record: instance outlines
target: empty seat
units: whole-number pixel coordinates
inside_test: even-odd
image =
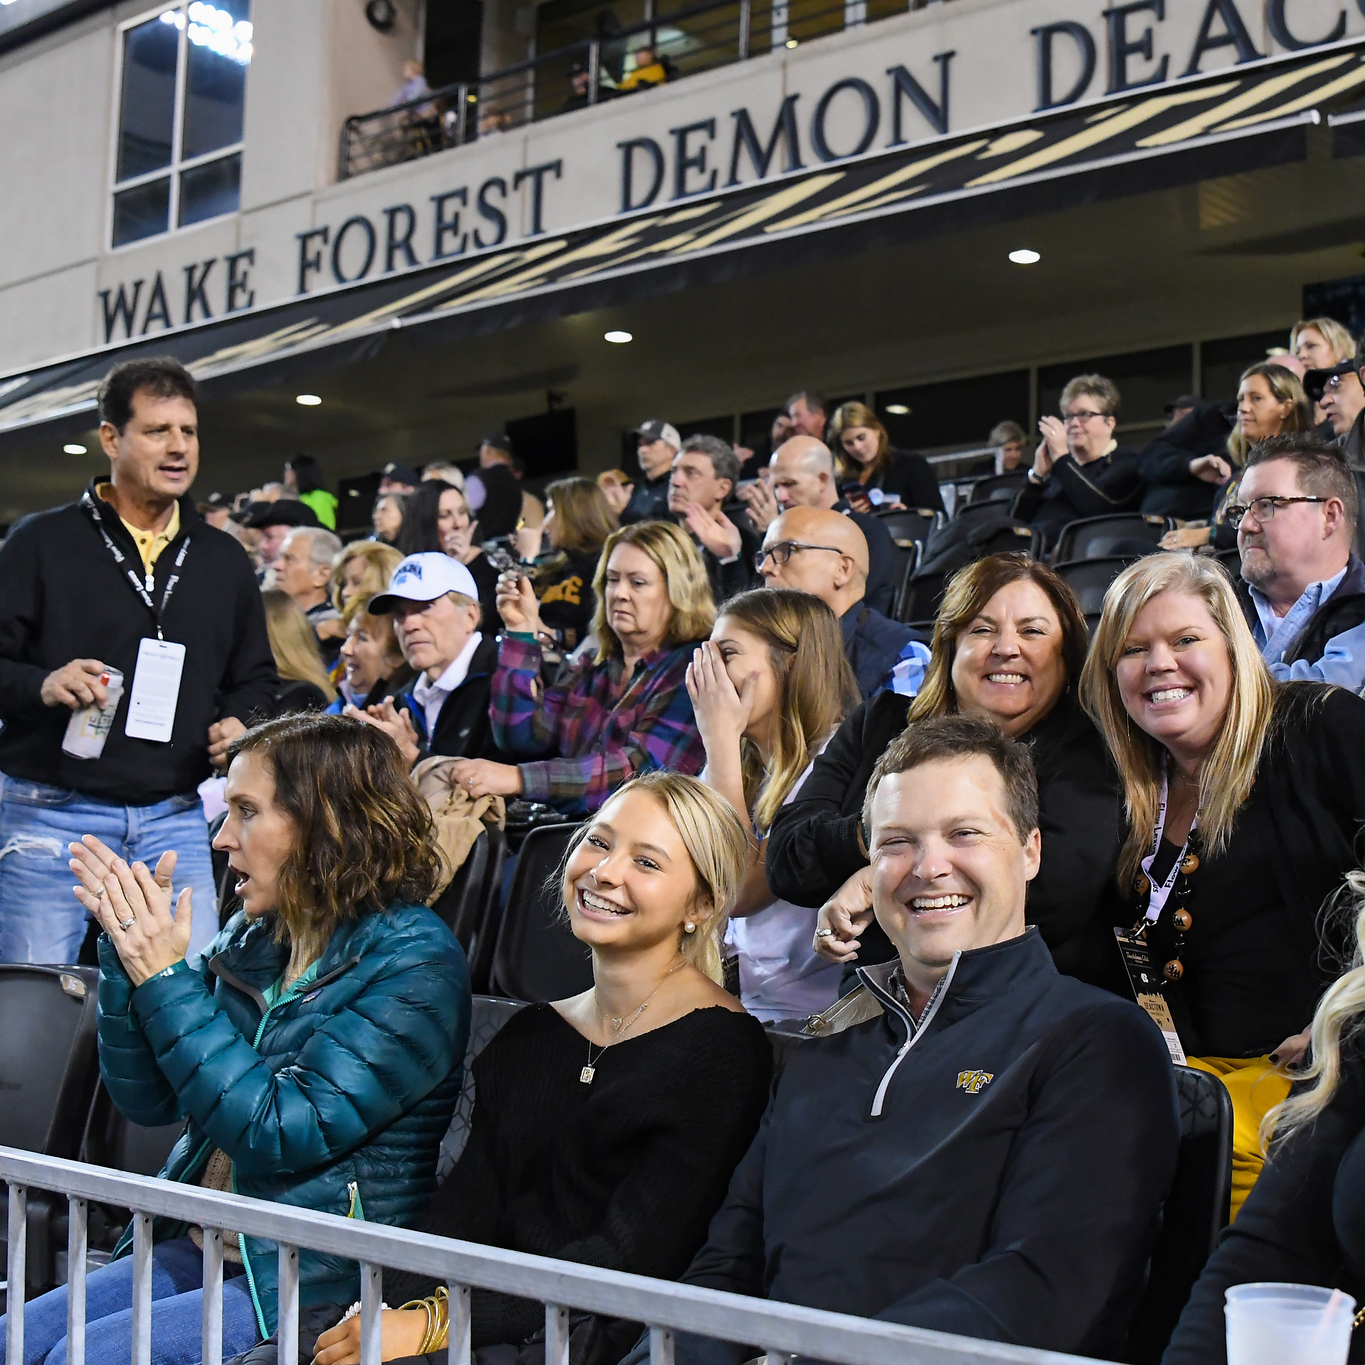
[[[493,993],[528,1002],[561,999],[588,990],[593,984],[590,950],[573,936],[564,915],[556,873],[579,826],[574,822],[531,829],[521,848],[514,876],[498,929],[493,955],[490,989]]]
[[[1137,513],[1119,513],[1071,521],[1061,530],[1053,559],[1057,563],[1111,556],[1122,542],[1140,541],[1155,546],[1174,525],[1168,518]]]
[[[940,512],[928,509],[913,509],[902,511],[874,513],[895,541],[902,546],[915,542],[922,544],[931,532],[945,520]]]
[[[1040,533],[1029,526],[1007,521],[976,542],[977,558],[983,558],[989,555],[1004,553],[1021,553],[1037,559],[1042,549],[1042,538]],[[989,508],[992,504],[980,504]]]
[[[1012,504],[1027,480],[1028,468],[1021,468],[977,480],[972,486],[968,505],[990,502],[1006,502]]]
[[[1064,563],[1056,566],[1057,572],[1075,592],[1088,623],[1102,612],[1104,596],[1113,580],[1135,559],[1125,556],[1112,556]]]
[[[438,1158],[437,1173],[438,1183],[444,1181],[460,1158],[467,1141],[475,1100],[475,1087],[472,1069],[473,1062],[506,1022],[526,1004],[522,1001],[476,994],[472,999],[469,1037],[464,1058],[464,1068],[461,1092],[448,1130],[442,1141]]]

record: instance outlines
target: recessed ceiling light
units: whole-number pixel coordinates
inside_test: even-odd
[[[87,453],[87,447],[77,443],[69,443],[63,446],[64,453],[71,455],[83,455]]]
[[[902,416],[910,414],[910,409],[907,405],[900,403],[886,404],[885,411],[891,415]]]
[[[317,406],[321,405],[323,400],[320,396],[312,394],[301,394],[296,396],[296,403],[305,406]]]
[[[785,45],[788,49],[795,49],[798,45],[798,40],[794,38],[787,38]]]
[[[604,338],[607,342],[615,344],[624,344],[633,341],[633,334],[627,331],[621,330],[611,330],[604,333]]]
[[[1021,248],[1013,250],[1008,253],[1008,259],[1013,263],[1023,265],[1037,264],[1041,259],[1040,253],[1034,249]]]

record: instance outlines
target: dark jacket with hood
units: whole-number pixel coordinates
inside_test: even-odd
[[[1134,1003],[1059,975],[1035,930],[1015,939],[957,954],[918,1026],[891,983],[892,964],[862,970],[862,1001],[847,996],[841,1009],[864,1021],[793,1048],[762,1126],[683,1282],[878,1320],[1050,1350],[1119,1360],[1176,1162],[1181,1131],[1172,1068],[1159,1031]],[[747,1347],[680,1333],[676,1340],[677,1365],[737,1365],[754,1352]]]
[[[160,1177],[185,1184],[198,1182],[215,1147],[233,1160],[233,1192],[303,1208],[406,1226],[418,1223],[436,1186],[436,1159],[459,1093],[471,1009],[465,954],[449,929],[426,907],[401,905],[343,922],[322,953],[315,978],[294,984],[268,1007],[265,992],[280,981],[290,956],[271,919],[252,921],[241,911],[231,919],[193,969],[183,960],[134,988],[106,934],[100,937],[99,1048],[101,1074],[118,1110],[133,1123],[154,1126],[189,1120]],[[299,1278],[301,1304],[352,1302],[359,1292],[358,1266],[342,1258],[301,1248]],[[276,1327],[278,1259],[275,1243],[243,1235],[243,1264],[263,1338]],[[152,1227],[157,1242],[185,1235],[185,1224],[158,1217]]]
[[[279,684],[254,571],[240,544],[201,519],[189,494],[179,500],[181,533],[160,553],[154,565],[151,601],[159,607],[173,578],[175,582],[161,620],[164,639],[185,645],[186,653],[170,742],[128,738],[124,730],[141,639],[157,637],[157,621],[127,577],[143,578],[140,553],[113,507],[97,500],[95,479],[78,502],[28,517],[11,532],[0,551],[0,770],[15,778],[54,785],[125,805],[148,805],[192,792],[210,773],[207,729],[228,715],[247,723],[271,713]],[[40,688],[48,674],[78,658],[95,658],[124,673],[124,692],[102,755],[94,761],[74,758],[60,751],[71,709],[43,705]],[[117,562],[99,533],[101,524],[122,559]]]
[[[1118,779],[1099,733],[1069,693],[1022,738],[1030,746],[1038,780],[1043,851],[1040,871],[1028,889],[1027,914],[1053,952],[1059,970],[1099,984],[1124,984],[1109,913],[1120,899],[1114,877],[1124,829]],[[874,765],[891,742],[903,732],[912,698],[885,690],[850,713],[814,765],[796,799],[779,809],[769,836],[765,863],[768,885],[778,898],[817,908],[869,862],[860,841],[863,800]],[[874,923],[862,937],[861,963],[882,961],[891,951],[889,942]]]
[[[491,678],[497,666],[498,649],[496,636],[486,630],[471,659],[465,679],[444,701],[438,714],[433,734],[428,732],[425,709],[414,700],[413,692],[422,674],[415,675],[393,698],[395,709],[407,711],[418,736],[422,759],[432,756],[477,758],[489,756],[493,750],[489,717]]]

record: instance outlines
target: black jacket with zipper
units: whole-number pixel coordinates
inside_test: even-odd
[[[1180,1126],[1172,1068],[1160,1033],[1136,1004],[1058,975],[1036,930],[1020,937],[957,955],[920,1028],[887,987],[891,963],[858,973],[882,1012],[831,1036],[794,1047],[758,1135],[683,1282],[977,1338],[1119,1360],[1177,1160]],[[754,1352],[745,1346],[678,1334],[676,1365],[737,1365]]]
[[[443,702],[432,734],[428,734],[425,712],[414,700],[413,691],[421,675],[414,676],[393,698],[395,709],[408,711],[421,746],[420,760],[432,756],[477,758],[495,756],[489,718],[491,677],[497,665],[497,638],[485,632],[471,659],[465,679]]]
[[[141,639],[156,638],[156,619],[127,578],[128,568],[143,576],[138,549],[112,506],[99,504],[101,523],[125,560],[117,564],[91,515],[97,480],[93,480],[80,501],[27,518],[7,537],[0,554],[0,770],[11,777],[73,789],[85,795],[137,807],[190,793],[210,774],[207,731],[215,721],[231,716],[245,722],[270,714],[279,682],[269,644],[261,598],[250,561],[239,544],[201,519],[189,494],[179,500],[181,532],[160,554],[154,566],[152,601],[159,606],[172,575],[177,578],[161,624],[165,639],[185,645],[186,652],[171,741],[166,743],[126,737],[124,729]],[[75,759],[60,750],[71,709],[43,705],[40,688],[48,674],[79,658],[94,658],[124,673],[124,692],[102,755],[96,760]],[[174,564],[187,538],[189,547],[179,571]]]

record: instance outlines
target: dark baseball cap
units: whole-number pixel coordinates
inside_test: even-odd
[[[1315,404],[1321,401],[1328,378],[1357,372],[1358,358],[1343,360],[1333,367],[1325,369],[1310,369],[1305,372],[1302,382],[1305,393]]]
[[[250,529],[265,529],[272,526],[311,527],[322,525],[310,507],[296,499],[281,499],[273,502],[252,502],[243,511],[231,513],[232,519]]]
[[[1164,405],[1164,411],[1168,417],[1177,409],[1194,409],[1201,401],[1198,396],[1191,394],[1182,394]]]
[[[493,433],[480,438],[479,446],[488,445],[511,454],[514,453],[514,446],[510,437],[505,433]]]
[[[387,479],[415,486],[420,482],[417,472],[411,466],[397,462],[390,462],[383,467],[381,474],[381,479]]]
[[[681,448],[681,438],[676,427],[660,419],[649,419],[635,429],[635,433],[644,441],[651,442],[662,440],[677,450]]]

